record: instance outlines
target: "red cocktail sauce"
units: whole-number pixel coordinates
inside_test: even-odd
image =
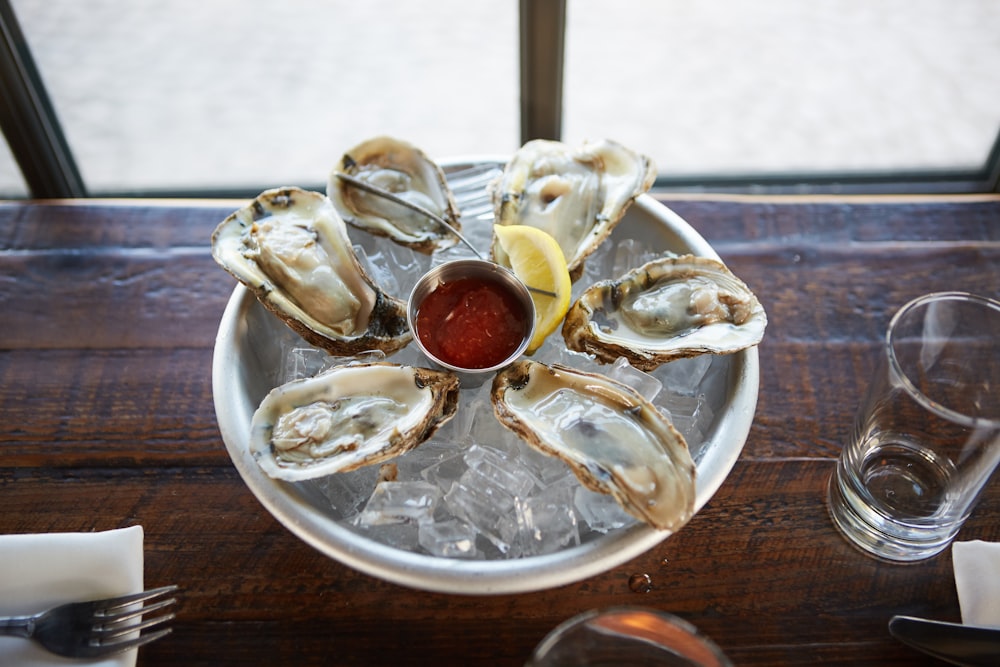
[[[506,360],[520,345],[527,330],[527,313],[516,297],[499,282],[474,278],[460,278],[443,283],[425,297],[417,310],[415,327],[420,340],[425,349],[441,361],[456,367],[468,369],[489,368]]]

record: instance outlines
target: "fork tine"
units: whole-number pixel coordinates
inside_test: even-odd
[[[163,624],[175,618],[176,614],[172,612],[145,619],[140,622],[131,624],[123,624],[119,623],[106,625],[94,628],[92,632],[92,637],[96,638],[96,641],[103,645],[113,643],[113,639],[122,637]]]
[[[137,648],[161,638],[171,633],[173,628],[163,628],[163,629],[136,637],[128,638],[121,638],[105,643],[103,642],[94,648],[99,650],[101,656],[108,656],[124,652],[132,649]]]
[[[130,620],[159,610],[176,603],[176,598],[170,598],[152,603],[139,608],[128,607],[118,612],[95,614],[95,618],[103,621],[104,626],[108,626]]]
[[[178,589],[178,585],[170,585],[130,595],[102,600],[95,602],[95,615],[105,615],[118,612],[117,611],[138,603],[148,601],[175,591]]]

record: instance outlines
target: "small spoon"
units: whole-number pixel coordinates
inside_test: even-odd
[[[390,192],[365,181],[341,172],[335,172],[336,176],[352,186],[382,197],[423,215],[436,222],[453,234],[471,250],[480,260],[491,261],[484,255],[454,227],[441,217],[419,205],[397,196]],[[529,291],[551,297],[556,297],[555,293],[526,285]]]
[[[421,214],[436,222],[453,234],[469,248],[480,259],[487,261],[489,260],[449,223],[441,217],[421,206],[365,181],[341,172],[336,172],[335,175],[352,186],[381,197]]]

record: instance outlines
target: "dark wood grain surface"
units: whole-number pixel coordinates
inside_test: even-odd
[[[174,634],[141,650],[139,665],[522,665],[534,645],[555,625],[582,610],[615,605],[645,605],[681,615],[714,639],[737,665],[940,665],[894,641],[885,626],[896,612],[959,621],[950,553],[913,565],[886,564],[863,556],[840,538],[828,520],[823,493],[889,316],[904,302],[927,291],[962,290],[1000,297],[1000,197],[898,198],[675,197],[663,201],[696,228],[761,298],[771,322],[759,350],[761,375],[758,411],[741,457],[713,499],[681,532],[626,564],[577,583],[532,594],[468,596],[415,591],[358,573],[324,556],[289,533],[252,496],[229,461],[215,421],[210,371],[216,329],[235,282],[211,260],[208,238],[217,223],[242,202],[0,202],[0,533],[103,530],[139,524],[145,529],[146,584],[178,583],[184,590]],[[1000,492],[995,479],[959,539],[1000,540]],[[653,587],[643,594],[630,590],[629,577],[647,574]]]

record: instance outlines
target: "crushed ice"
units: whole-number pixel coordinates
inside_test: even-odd
[[[498,423],[494,416],[487,382],[482,388],[464,390],[456,416],[423,445],[393,460],[398,470],[393,480],[381,480],[376,466],[301,483],[320,493],[334,518],[363,535],[396,548],[446,558],[475,559],[520,558],[551,553],[637,524],[610,496],[585,489],[562,461],[539,453]],[[634,368],[623,358],[611,365],[599,365],[588,356],[567,350],[557,330],[532,358],[549,363],[559,363],[607,375],[636,389],[667,415],[685,438],[696,461],[727,393],[729,358],[708,355],[668,362],[649,374]],[[387,291],[405,299],[417,278],[433,264],[468,255],[461,245],[432,259],[378,238],[354,246],[365,267]],[[605,277],[619,275],[656,257],[642,242],[629,239],[605,243],[587,262],[584,274],[574,286],[574,299],[583,287]],[[282,339],[281,382],[311,376],[332,366],[357,360],[331,357],[293,337]],[[387,360],[420,366],[426,363],[412,344]]]

